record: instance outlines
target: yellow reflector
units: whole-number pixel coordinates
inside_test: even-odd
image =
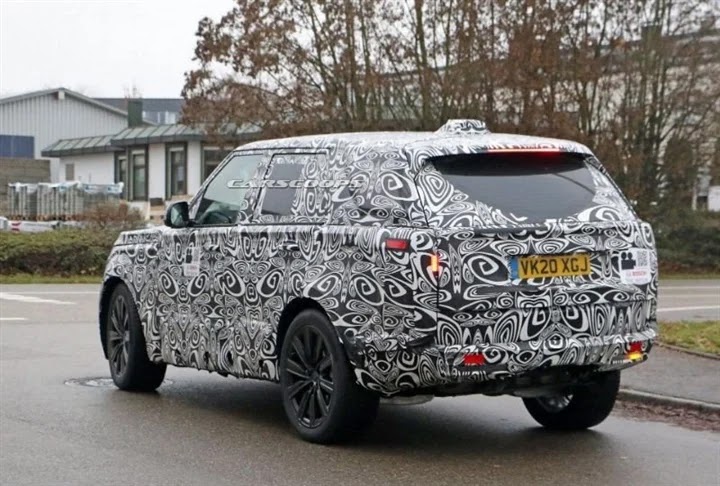
[[[643,353],[639,351],[635,351],[627,353],[626,358],[631,361],[635,361],[642,360],[643,358]]]

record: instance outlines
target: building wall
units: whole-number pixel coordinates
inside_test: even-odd
[[[66,93],[61,96],[56,92],[0,104],[0,134],[13,135],[34,136],[34,158],[40,158],[42,149],[61,139],[101,135],[118,132],[127,127],[126,116],[84,102]],[[52,181],[60,181],[60,168],[57,158],[51,162]]]
[[[148,152],[149,156],[148,167],[148,192],[149,198],[158,198],[165,199],[166,191],[165,179],[166,163],[166,153],[165,144],[150,144]]]
[[[187,146],[188,174],[187,173],[188,181],[188,191],[189,195],[194,195],[200,188],[202,184],[201,176],[202,146],[201,142],[196,141],[194,142],[189,142]]]
[[[99,184],[109,184],[114,183],[114,153],[100,153],[96,154],[87,154],[62,157],[63,177],[64,175],[64,167],[68,164],[74,164],[74,180],[90,183]]]

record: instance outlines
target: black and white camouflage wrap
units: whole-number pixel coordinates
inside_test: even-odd
[[[467,130],[461,120],[455,128],[433,133],[377,133],[306,137],[253,143],[239,148],[240,153],[263,153],[261,175],[272,157],[304,153],[304,178],[353,182],[330,189],[306,188],[298,190],[292,217],[282,221],[263,220],[253,208],[262,197],[262,188],[248,192],[244,224],[176,229],[165,227],[123,233],[114,246],[105,271],[105,292],[121,280],[132,290],[144,328],[148,354],[152,361],[277,381],[280,327],[288,304],[312,301],[323,309],[333,323],[363,386],[386,395],[466,381],[480,381],[520,373],[547,365],[595,365],[600,369],[618,369],[631,365],[624,358],[630,342],[642,342],[646,354],[656,334],[657,261],[651,227],[638,219],[588,148],[570,141],[487,133],[485,126]],[[567,219],[536,224],[467,199],[424,162],[430,157],[502,149],[539,149],[544,148],[585,154],[596,188],[594,206]],[[523,281],[510,279],[509,258],[525,254],[567,254],[585,252],[591,255],[592,274],[586,277],[563,277]],[[619,276],[620,256],[630,250],[646,250],[653,277],[643,283],[624,283]],[[482,351],[488,365],[472,368],[461,366],[464,355]],[[398,252],[385,248],[387,238],[410,239],[412,251]],[[440,274],[430,271],[430,256],[440,255]],[[191,205],[191,216],[197,205],[198,196]]]

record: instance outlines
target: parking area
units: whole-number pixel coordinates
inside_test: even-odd
[[[318,446],[300,441],[286,422],[277,385],[222,377],[204,372],[171,368],[158,394],[122,393],[100,379],[83,386],[83,379],[109,377],[96,334],[97,285],[4,285],[0,287],[0,481],[5,484],[219,484],[438,484],[442,483],[547,484],[716,484],[719,477],[720,435],[653,422],[631,420],[615,415],[594,430],[569,434],[553,433],[538,428],[517,398],[462,397],[437,399],[424,405],[407,407],[382,405],[378,421],[365,439],[348,445],[332,447]],[[662,285],[660,310],[677,319],[717,318],[720,311],[720,282],[682,281]]]

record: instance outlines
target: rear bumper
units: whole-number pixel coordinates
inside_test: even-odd
[[[489,384],[489,382],[510,380],[542,370],[575,368],[597,372],[624,369],[646,360],[657,335],[656,327],[652,325],[645,330],[624,335],[590,336],[581,336],[541,341],[475,345],[456,345],[448,346],[430,345],[421,349],[398,351],[365,356],[364,366],[356,367],[357,380],[367,388],[386,395],[425,393],[434,394],[446,394],[443,390],[452,389],[456,385]],[[482,357],[482,364],[468,366],[464,358],[469,355]],[[634,342],[642,351],[634,354],[631,359],[628,355]],[[464,387],[478,393],[484,392],[482,387],[472,388]]]

